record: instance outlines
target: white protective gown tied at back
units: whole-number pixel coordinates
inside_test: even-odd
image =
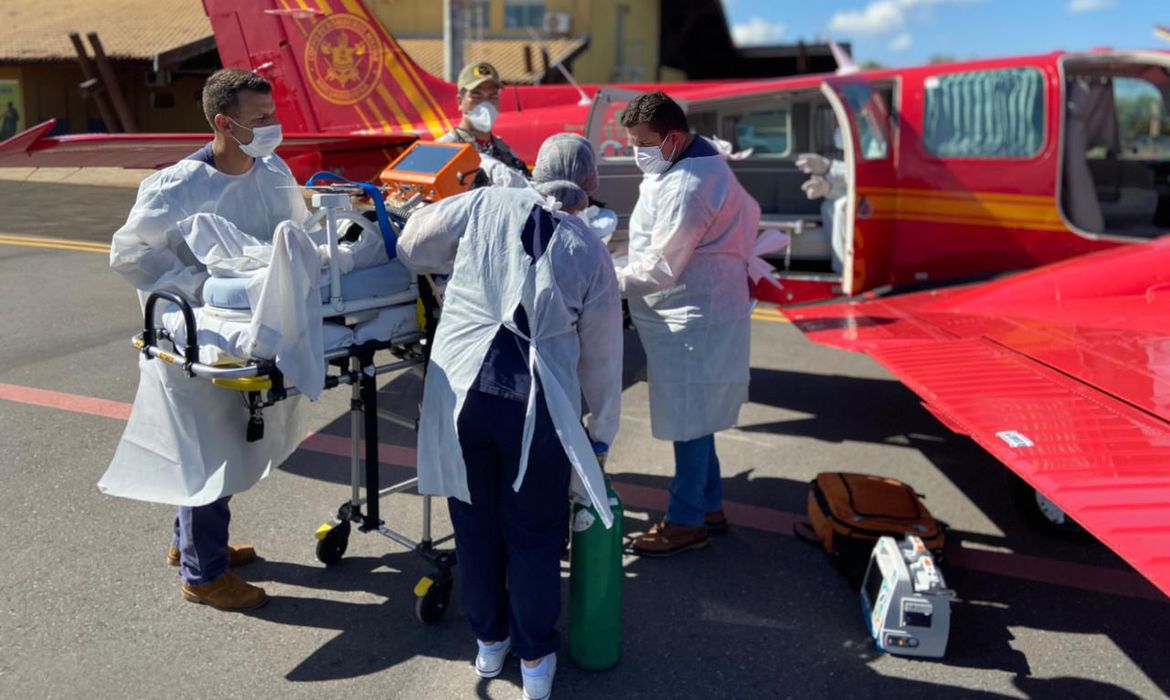
[[[534,207],[549,205],[536,190],[491,187],[444,200],[412,215],[398,244],[398,258],[415,272],[450,274],[425,384],[418,441],[419,492],[470,501],[466,470],[456,426],[469,390],[475,383],[492,342],[502,326],[529,341],[529,369],[536,378],[558,436],[574,470],[573,491],[591,499],[607,527],[612,521],[602,474],[588,437],[610,445],[617,432],[620,416],[622,358],[620,304],[614,272],[606,248],[578,217],[554,211],[556,226],[547,250],[533,261],[524,248],[521,235]],[[535,389],[529,395],[521,454],[527,456],[535,423]],[[522,305],[529,320],[530,336],[525,336],[514,321],[517,308]],[[528,460],[522,456],[514,489],[520,490]],[[589,408],[588,436],[581,422],[581,397]]]
[[[248,489],[289,456],[305,436],[305,414],[301,397],[294,397],[264,410],[264,439],[246,442],[248,412],[239,393],[213,386],[209,381],[187,377],[179,368],[161,361],[139,358],[140,382],[129,420],[114,457],[98,486],[105,494],[184,506],[199,506]],[[143,303],[149,292],[160,290],[176,292],[195,304],[201,303],[201,289],[209,274],[182,239],[181,224],[199,213],[215,213],[258,239],[271,240],[275,228],[283,221],[305,222],[309,214],[287,166],[276,155],[258,159],[248,173],[236,176],[226,174],[203,162],[188,159],[149,176],[140,186],[136,203],[125,224],[112,238],[110,265],[135,286]]]
[[[690,441],[735,426],[742,403],[748,399],[751,301],[748,280],[748,262],[752,257],[760,220],[760,206],[742,187],[718,152],[697,136],[689,151],[710,155],[685,156],[662,174],[645,174],[631,219],[628,263],[616,272],[647,357],[652,433],[659,440]]]

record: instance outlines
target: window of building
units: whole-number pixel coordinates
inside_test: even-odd
[[[770,109],[745,113],[735,120],[735,148],[740,151],[753,149],[753,156],[780,157],[788,155],[791,149],[790,142],[790,116],[787,109]]]
[[[545,11],[545,2],[541,0],[508,0],[505,6],[505,27],[509,29],[542,28]]]
[[[1044,145],[1044,78],[1040,71],[1031,67],[952,74],[928,78],[925,83],[925,111],[923,131],[923,141],[927,151],[936,156],[947,158],[1027,158],[1036,155]]]
[[[485,30],[490,28],[490,14],[491,4],[490,0],[471,0],[467,16],[468,26],[472,29]]]

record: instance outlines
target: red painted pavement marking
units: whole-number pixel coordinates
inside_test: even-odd
[[[116,419],[125,420],[129,418],[131,405],[127,403],[9,384],[0,384],[0,399],[21,403]]]
[[[966,569],[1015,578],[1165,603],[1170,601],[1141,575],[1133,572],[1024,555],[950,546],[947,550],[948,563]],[[20,403],[127,421],[132,404],[122,402],[15,385],[0,383],[0,399]],[[724,509],[730,523],[780,535],[793,536],[793,524],[806,520],[803,515],[726,500]],[[666,490],[619,482],[614,484],[625,503],[633,507],[665,512],[669,496]],[[347,458],[351,453],[351,438],[321,433],[310,433],[298,449]],[[417,451],[411,448],[379,442],[379,461],[386,464],[414,468],[417,463]],[[365,450],[363,440],[358,449]]]

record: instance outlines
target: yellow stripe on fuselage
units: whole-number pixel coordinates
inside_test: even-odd
[[[1022,195],[986,192],[947,192],[921,189],[861,188],[859,194],[866,197],[872,207],[872,219],[962,224],[998,228],[1062,231],[1067,230],[1053,197],[1040,195]]]

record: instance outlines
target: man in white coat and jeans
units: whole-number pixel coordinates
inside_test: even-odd
[[[676,466],[666,518],[635,541],[634,548],[640,555],[663,557],[708,545],[710,531],[725,531],[728,525],[722,511],[722,482],[713,433],[735,426],[741,405],[748,399],[750,340],[750,299],[747,267],[759,228],[760,206],[743,188],[710,142],[691,133],[682,108],[661,91],[636,96],[621,117],[635,151],[635,161],[644,174],[637,203],[631,217],[628,265],[617,270],[618,281],[647,356],[652,432],[656,438],[673,441]]]

